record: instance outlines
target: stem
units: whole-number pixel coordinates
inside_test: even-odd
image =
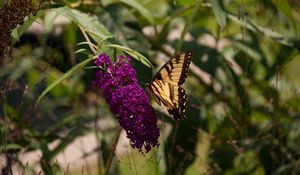
[[[111,151],[110,152],[108,159],[107,166],[106,164],[105,174],[103,175],[108,175],[110,167],[111,167],[112,162],[114,155],[114,151],[115,153],[116,148],[120,135],[120,134],[122,130],[120,127],[117,132],[117,134],[114,142],[112,146],[113,146]]]
[[[88,44],[90,48],[93,52],[95,55],[97,52],[91,43],[91,42],[87,34],[81,26],[80,29],[84,37],[88,43]]]
[[[102,174],[104,165],[103,154],[102,149],[99,149],[97,158],[98,162],[98,173],[99,175]],[[98,142],[98,147],[101,148],[102,146],[101,140],[100,136],[98,132],[98,128],[97,124],[98,118],[99,115],[96,115],[94,123],[94,127],[96,139]]]

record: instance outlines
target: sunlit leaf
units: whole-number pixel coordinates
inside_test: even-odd
[[[293,27],[296,34],[297,34],[296,22],[294,17],[292,13],[292,10],[287,0],[272,0],[272,1],[275,5],[277,9],[279,9],[282,13],[286,15],[290,21]]]
[[[36,17],[31,16],[30,17],[26,17],[23,24],[18,26],[18,27],[15,28],[12,32],[12,37],[17,41],[19,41],[20,37],[24,34],[31,25],[33,22],[35,18]]]
[[[222,9],[220,6],[220,5],[218,0],[209,0],[209,1],[211,4],[212,9],[217,21],[221,28],[222,29],[224,29],[226,25],[226,14]]]
[[[56,12],[65,16],[73,21],[78,25],[93,38],[93,40],[97,42],[97,43],[103,40],[104,39],[110,38],[112,35],[106,28],[105,26],[98,21],[91,17],[86,14],[74,9],[71,9],[67,7],[63,7],[63,8],[54,9]]]
[[[295,46],[296,43],[291,40],[293,39],[288,38],[284,35],[271,29],[263,27],[259,25],[253,21],[249,19],[245,18],[240,18],[236,16],[231,14],[227,14],[227,17],[233,21],[246,28],[254,32],[257,32],[262,34],[273,39],[278,42],[288,46]]]
[[[134,0],[117,0],[129,6],[134,8],[135,9],[146,19],[147,19],[150,24],[154,24],[154,20],[152,14],[138,2]]]
[[[44,21],[44,27],[45,31],[51,31],[51,29],[53,26],[53,24],[55,20],[59,15],[60,14],[55,11],[48,11],[50,12],[46,13]]]

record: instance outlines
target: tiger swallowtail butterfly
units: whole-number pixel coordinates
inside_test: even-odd
[[[189,68],[192,58],[192,52],[187,52],[185,53],[177,53],[174,57],[169,59],[160,69],[149,84],[148,83],[147,87],[153,95],[155,100],[159,105],[164,104],[169,114],[172,115],[174,120],[180,120],[184,118],[184,114],[186,110],[187,102],[187,96],[183,87],[181,87],[187,77]]]

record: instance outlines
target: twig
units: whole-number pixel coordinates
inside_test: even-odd
[[[92,50],[94,54],[97,54],[97,52],[93,46],[87,34],[81,26],[80,29],[89,46],[91,50]]]
[[[97,122],[99,118],[99,115],[96,115],[94,123],[94,127],[96,139],[98,142],[98,144],[100,148],[98,152],[97,160],[98,162],[98,174],[102,174],[103,170],[102,169],[104,166],[103,153],[101,148],[102,146],[101,140],[100,136],[98,132],[98,127]]]
[[[109,174],[109,170],[111,166],[112,162],[114,156],[113,156],[115,152],[116,148],[120,135],[120,134],[122,130],[120,127],[117,132],[117,134],[114,142],[112,146],[113,146],[111,151],[110,152],[108,159],[108,160],[107,164],[105,168],[106,168],[105,170],[105,174],[103,175],[107,175]]]

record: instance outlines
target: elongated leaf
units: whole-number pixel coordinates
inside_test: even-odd
[[[80,70],[92,60],[93,60],[93,58],[89,58],[81,62],[74,66],[65,73],[58,79],[48,86],[41,94],[38,98],[38,99],[35,106],[36,107],[42,98],[52,89],[57,85],[63,81],[64,80],[70,77]]]
[[[36,17],[30,16],[31,17],[26,17],[23,24],[18,26],[18,27],[15,28],[12,32],[12,37],[16,40],[13,42],[19,41],[19,40],[21,36],[31,25]]]
[[[65,16],[76,23],[79,26],[85,31],[92,37],[94,41],[99,42],[104,40],[108,38],[111,38],[112,34],[108,31],[104,25],[103,25],[98,21],[94,19],[86,14],[74,9],[70,9],[69,7],[63,7],[61,8],[55,9],[56,12]]]
[[[271,29],[263,27],[259,25],[253,21],[249,19],[245,18],[240,18],[234,15],[230,14],[227,13],[227,17],[233,21],[246,28],[254,32],[258,32],[266,36],[267,37],[269,37],[282,44],[295,47],[296,42],[293,42],[293,41],[282,34]]]
[[[152,14],[145,8],[139,3],[137,1],[133,0],[118,0],[121,2],[127,5],[132,7],[138,11],[145,19],[147,19],[150,24],[154,24],[154,19]]]
[[[223,31],[224,27],[225,28],[227,22],[226,21],[226,14],[222,9],[220,6],[219,1],[217,0],[209,0],[211,4],[212,9],[217,21]]]
[[[191,15],[189,17],[186,23],[185,24],[184,28],[181,34],[180,39],[177,43],[176,50],[179,51],[181,50],[184,39],[184,38],[189,30],[190,27],[200,7],[200,4],[203,2],[199,1],[195,1],[198,2],[193,6],[193,10]]]
[[[95,47],[96,47],[93,43],[85,42],[81,42],[76,44],[77,46],[84,45],[91,45]]]
[[[91,55],[91,54],[88,50],[84,49],[80,49],[74,52],[77,54],[80,53],[87,55]]]
[[[277,9],[278,9],[284,14],[288,17],[289,21],[291,22],[295,32],[297,32],[295,19],[294,19],[291,8],[290,7],[287,1],[288,0],[272,0],[272,1],[275,5]]]
[[[0,146],[0,150],[4,150],[8,151],[11,150],[22,149],[22,146],[14,143],[10,143],[12,144],[8,144],[4,146],[2,145]]]
[[[44,27],[45,31],[50,31],[53,26],[53,23],[55,19],[59,16],[59,15],[60,14],[55,11],[50,11],[47,13],[46,14],[44,21]]]
[[[109,47],[120,49],[128,54],[148,67],[151,67],[149,68],[153,67],[150,61],[145,57],[136,51],[131,49],[124,46],[113,44],[109,44],[104,46]]]
[[[261,60],[263,56],[256,50],[252,48],[241,42],[235,42],[234,45],[234,47],[239,49],[243,51],[250,57],[257,61],[260,61]]]

